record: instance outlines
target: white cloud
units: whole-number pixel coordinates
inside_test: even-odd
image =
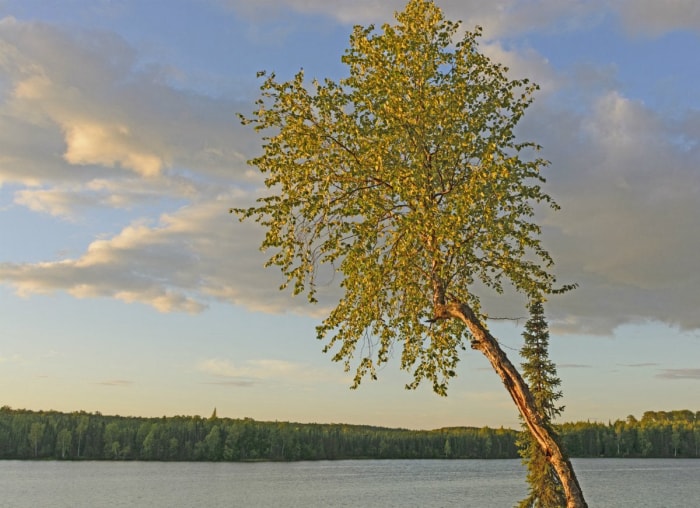
[[[695,0],[618,0],[617,4],[624,24],[629,31],[636,35],[649,35],[656,36],[670,31],[685,30],[700,31],[700,4]]]
[[[598,22],[605,13],[608,4],[599,0],[539,0],[535,1],[509,0],[495,0],[487,2],[480,0],[444,0],[435,2],[443,11],[447,19],[464,21],[464,28],[471,29],[477,25],[484,27],[486,38],[514,36],[527,32],[546,30],[562,31],[582,29]],[[333,2],[322,0],[260,0],[253,2],[242,0],[213,0],[218,3],[235,9],[238,13],[252,17],[257,20],[281,15],[289,10],[305,14],[313,14],[326,16],[342,24],[394,23],[394,12],[403,10],[406,4],[406,0],[387,0],[383,2],[377,2],[373,0],[337,0]]]
[[[127,226],[116,236],[94,240],[80,258],[32,264],[0,263],[0,280],[13,285],[22,296],[64,290],[79,298],[112,297],[129,303],[136,302],[150,305],[163,312],[181,311],[188,312],[201,312],[212,299],[244,306],[252,310],[277,313],[288,312],[323,312],[320,306],[309,308],[304,297],[293,298],[286,292],[276,291],[283,280],[276,270],[262,268],[268,255],[260,253],[258,247],[262,239],[262,231],[255,224],[241,223],[228,212],[229,207],[238,204],[241,194],[231,193],[212,198],[208,201],[186,206],[176,212],[162,216],[157,224],[138,221]],[[332,294],[332,288],[321,288],[322,299],[325,290]]]
[[[141,177],[153,178],[195,167],[200,174],[229,180],[238,177],[245,179],[244,156],[255,136],[240,127],[234,114],[243,106],[226,100],[206,97],[174,89],[168,85],[168,68],[151,66],[144,70],[135,51],[117,36],[94,32],[68,32],[46,25],[7,19],[0,21],[0,73],[6,89],[0,111],[0,142],[5,150],[0,157],[0,182],[17,182],[33,186],[41,182],[84,181],[89,178],[110,179]]]
[[[141,205],[153,205],[165,200],[191,200],[201,196],[203,189],[192,181],[184,178],[161,176],[145,179],[138,178],[98,179],[87,180],[85,184],[72,182],[46,187],[29,187],[14,192],[14,202],[36,212],[45,213],[79,222],[87,215],[88,210],[99,208],[128,210]]]
[[[164,161],[155,154],[146,152],[133,145],[133,139],[128,127],[121,125],[117,125],[86,123],[64,124],[66,147],[64,157],[70,164],[96,164],[110,167],[118,165],[148,177],[158,176],[164,166]]]
[[[197,365],[197,370],[223,380],[222,384],[227,384],[226,381],[231,381],[240,386],[250,386],[265,381],[292,383],[304,383],[333,382],[348,384],[347,380],[337,374],[326,369],[313,368],[308,365],[274,359],[248,360],[239,365],[228,360],[215,358],[200,361]]]
[[[14,354],[10,356],[4,356],[4,355],[0,353],[0,364],[18,364],[23,363],[23,359],[17,354]]]
[[[282,15],[289,10],[307,14],[316,14],[328,16],[342,23],[352,24],[357,23],[370,23],[379,20],[391,21],[394,11],[402,8],[404,2],[400,0],[387,0],[383,2],[378,2],[371,0],[338,0],[331,2],[320,0],[259,0],[255,2],[251,2],[244,0],[213,0],[226,7],[235,9],[238,13],[260,20],[272,18]]]
[[[133,382],[128,380],[116,379],[112,379],[114,380],[107,380],[98,382],[97,384],[110,387],[128,387],[133,385]]]
[[[700,179],[693,156],[673,142],[679,125],[663,119],[640,103],[627,99],[614,91],[596,98],[590,113],[551,114],[539,117],[538,122],[552,122],[541,126],[539,139],[548,150],[553,166],[548,175],[552,192],[562,207],[561,211],[548,217],[546,239],[557,261],[562,280],[579,282],[581,287],[569,295],[553,299],[550,307],[561,321],[560,326],[574,330],[607,333],[617,325],[632,321],[656,320],[686,328],[697,328],[700,322],[691,304],[700,280],[695,261],[700,244],[700,224],[694,219],[700,215]]]
[[[493,61],[503,65],[509,69],[508,75],[513,79],[527,79],[539,86],[538,97],[555,92],[557,89],[561,88],[564,77],[556,74],[546,59],[534,51],[529,49],[519,50],[507,50],[498,42],[481,44],[480,50]]]

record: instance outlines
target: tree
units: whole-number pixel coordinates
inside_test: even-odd
[[[67,428],[63,428],[58,434],[57,439],[57,447],[60,447],[61,451],[61,458],[65,458],[67,450],[70,450],[72,439],[72,435],[71,430]]]
[[[554,435],[551,425],[553,419],[562,413],[564,407],[555,404],[562,397],[562,393],[558,388],[561,382],[557,375],[555,364],[548,357],[549,337],[548,325],[545,319],[542,301],[536,300],[529,305],[530,317],[525,325],[524,342],[521,352],[523,359],[522,368],[523,376],[528,383],[536,406],[545,424]],[[555,471],[542,450],[527,431],[527,427],[523,424],[525,428],[518,441],[520,453],[528,469],[527,480],[530,485],[528,495],[519,505],[520,508],[560,508],[566,504],[563,488]]]
[[[104,453],[105,457],[110,457],[115,459],[119,458],[119,453],[121,448],[120,437],[120,428],[117,421],[112,421],[105,426],[103,438],[104,440]]]
[[[259,199],[255,207],[231,209],[242,219],[253,218],[267,230],[261,248],[274,250],[266,265],[278,265],[295,294],[305,293],[311,303],[317,301],[317,284],[324,284],[327,265],[342,275],[342,296],[316,331],[335,361],[343,361],[348,371],[358,355],[353,388],[367,375],[376,379],[376,367],[388,361],[396,344],[402,346],[401,367],[413,373],[410,389],[427,379],[438,394],[445,395],[449,379],[454,376],[460,353],[467,345],[485,355],[503,382],[534,437],[561,478],[570,507],[587,506],[570,464],[540,416],[528,387],[486,326],[487,314],[481,309],[479,287],[502,293],[510,288],[529,298],[565,291],[571,286],[558,287],[549,269],[553,261],[539,240],[540,227],[533,221],[535,204],[557,205],[541,188],[540,169],[548,163],[537,156],[538,144],[517,141],[513,132],[538,88],[526,80],[509,80],[506,69],[477,51],[478,27],[453,44],[460,25],[446,19],[432,1],[410,0],[394,25],[355,27],[343,58],[350,75],[339,81],[305,82],[303,69],[291,81],[278,81],[273,73],[265,78],[255,112],[241,121],[264,133],[262,155],[249,161],[264,174],[269,194]]]
[[[210,431],[204,439],[205,457],[208,460],[220,460],[223,450],[221,440],[221,432],[218,425],[213,425]]]
[[[46,423],[35,422],[31,424],[28,435],[29,440],[33,447],[34,453],[34,457],[38,457],[39,444],[43,437],[46,426]]]
[[[78,423],[76,431],[78,435],[77,456],[79,459],[81,451],[81,444],[82,438],[88,428],[89,422],[89,417],[82,414],[79,418],[79,423]]]
[[[444,450],[444,454],[445,458],[451,458],[452,456],[452,451],[451,444],[449,438],[447,438],[446,440],[445,438]]]

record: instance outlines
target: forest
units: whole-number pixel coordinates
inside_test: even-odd
[[[277,461],[367,459],[494,459],[519,457],[516,442],[518,431],[505,428],[456,427],[425,431],[358,425],[279,422],[263,422],[247,418],[237,419],[218,417],[215,410],[209,418],[197,416],[178,416],[155,418],[112,416],[83,412],[34,411],[3,406],[0,410],[0,459],[208,461]],[[571,457],[597,457],[700,458],[700,411],[680,410],[676,411],[646,411],[639,420],[630,414],[626,419],[607,423],[591,422],[564,423],[556,426],[565,449]]]

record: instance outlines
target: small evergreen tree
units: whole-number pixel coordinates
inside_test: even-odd
[[[530,317],[525,326],[523,346],[521,350],[523,375],[529,385],[537,408],[545,424],[555,434],[551,427],[552,420],[561,414],[564,408],[555,403],[563,396],[559,387],[561,382],[557,375],[555,364],[548,357],[549,336],[548,325],[544,316],[543,303],[539,300],[535,300],[529,305]],[[529,485],[529,495],[519,503],[518,508],[558,508],[566,506],[566,500],[561,483],[554,469],[523,423],[523,431],[518,439],[519,452],[528,469],[527,478]]]

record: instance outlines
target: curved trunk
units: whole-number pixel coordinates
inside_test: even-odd
[[[561,480],[567,501],[567,508],[587,508],[582,491],[569,460],[563,453],[559,444],[542,420],[537,410],[532,396],[528,387],[517,370],[500,347],[497,341],[485,327],[467,304],[463,303],[453,303],[437,307],[437,317],[458,319],[465,323],[473,337],[472,348],[481,351],[487,358],[509,392],[532,435],[542,449]]]

